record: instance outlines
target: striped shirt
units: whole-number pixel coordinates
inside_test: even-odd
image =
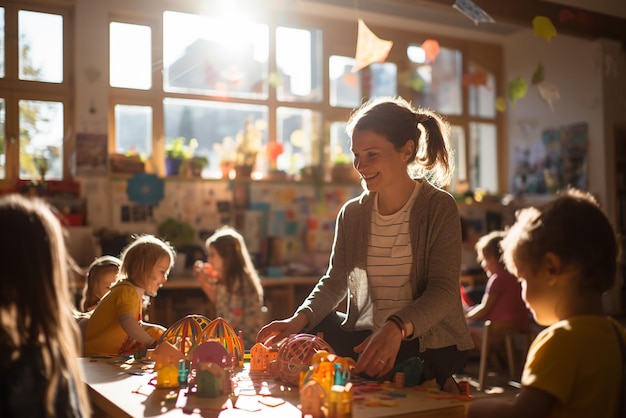
[[[390,215],[383,215],[379,213],[377,201],[374,203],[367,254],[368,258],[367,273],[371,300],[366,309],[366,316],[375,329],[382,327],[388,317],[403,307],[413,302],[413,298],[410,279],[410,271],[412,264],[412,256],[409,227],[410,212],[419,190],[417,182],[413,192],[403,207],[395,213]]]

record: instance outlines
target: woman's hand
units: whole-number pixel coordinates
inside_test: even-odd
[[[261,342],[268,347],[275,343],[278,343],[292,334],[300,332],[308,323],[308,319],[304,313],[300,313],[297,315],[286,319],[273,321],[260,330],[257,335],[257,342]]]
[[[383,327],[373,333],[360,344],[354,347],[355,353],[361,353],[355,367],[354,372],[358,374],[363,373],[372,377],[382,377],[389,373],[394,367],[395,362],[402,340],[402,333],[398,326],[388,320]]]

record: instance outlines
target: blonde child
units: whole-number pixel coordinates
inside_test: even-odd
[[[121,265],[121,259],[108,255],[104,255],[95,259],[88,268],[84,287],[80,304],[80,309],[84,312],[89,312],[94,309],[101,298],[109,291],[111,286],[115,281]]]
[[[215,304],[215,312],[218,317],[222,317],[237,331],[242,330],[245,349],[250,349],[256,342],[256,336],[264,321],[262,313],[263,291],[259,277],[254,267],[243,237],[233,228],[225,226],[208,238],[205,244],[208,252],[209,263],[196,262],[194,266],[198,280],[202,289],[211,302]]]
[[[565,417],[569,418],[582,417],[614,418],[618,416],[621,395],[623,363],[619,340],[626,338],[626,334],[619,324],[603,312],[602,294],[613,286],[616,274],[618,247],[615,234],[610,223],[590,194],[570,188],[542,207],[524,209],[518,213],[516,221],[502,242],[503,254],[507,268],[522,280],[523,297],[537,322],[548,327],[539,333],[529,349],[522,377],[522,387],[518,396],[511,403],[494,399],[477,399],[469,405],[468,417]]]
[[[0,263],[2,267],[0,274],[0,363],[0,417],[90,417],[90,405],[77,361],[79,334],[72,312],[73,303],[69,288],[67,262],[68,256],[60,223],[46,202],[37,198],[29,198],[19,195],[0,196]]]
[[[136,349],[152,347],[165,330],[162,326],[142,322],[142,311],[144,298],[156,296],[157,291],[165,282],[175,259],[175,251],[168,243],[151,235],[143,235],[138,237],[123,250],[121,256],[121,264],[118,280],[111,288],[108,294],[99,302],[87,324],[85,333],[84,354],[88,356],[93,355],[107,355],[130,354]]]
[[[530,330],[530,314],[521,295],[521,285],[516,277],[507,270],[501,257],[502,254],[500,244],[505,234],[503,231],[492,231],[478,239],[475,245],[477,260],[488,277],[485,292],[480,303],[470,308],[466,315],[470,328],[470,332],[476,349],[480,350],[482,341],[482,333],[484,321],[488,320],[492,322],[492,329],[496,337],[499,331],[512,330],[523,332]]]

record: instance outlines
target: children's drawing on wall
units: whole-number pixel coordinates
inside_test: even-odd
[[[514,150],[514,174],[512,188],[515,194],[539,194],[554,193],[568,186],[585,189],[587,185],[587,161],[588,127],[587,123],[577,123],[556,128],[550,128],[543,130],[540,140],[535,141],[527,145],[517,145]]]
[[[108,138],[106,134],[86,133],[77,133],[76,138],[76,175],[83,176],[105,176],[107,173],[107,168]]]

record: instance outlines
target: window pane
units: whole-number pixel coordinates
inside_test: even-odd
[[[20,10],[18,14],[19,36],[19,78],[23,80],[30,80],[57,83],[63,82],[63,17],[58,15]]]
[[[330,102],[331,106],[338,107],[355,108],[361,104],[362,90],[361,72],[352,73],[351,70],[356,61],[352,58],[339,56],[330,56],[329,61],[330,97]]]
[[[389,96],[397,96],[397,66],[393,63],[374,63],[369,66],[372,75],[371,80],[371,87],[370,98],[375,98]]]
[[[330,141],[329,160],[331,164],[352,164],[353,160],[353,156],[351,150],[351,140],[346,131],[347,122],[332,122],[330,125]]]
[[[470,165],[471,185],[473,190],[482,189],[490,193],[494,194],[498,193],[498,176],[497,153],[497,134],[495,124],[477,123],[470,123]]]
[[[495,106],[496,96],[495,77],[493,73],[488,72],[481,67],[475,64],[470,62],[468,67],[470,76],[482,77],[486,76],[487,83],[484,85],[469,85],[468,90],[469,112],[470,116],[474,116],[488,118],[494,118],[496,114],[496,104]]]
[[[411,75],[406,82],[413,92],[413,103],[420,106],[427,107],[447,115],[457,115],[462,114],[462,52],[441,46],[440,51],[433,62],[428,61],[424,52],[419,45],[410,45],[407,50],[407,54],[411,63]]]
[[[5,127],[6,115],[5,111],[6,107],[4,98],[0,98],[0,179],[4,179],[6,176],[6,132]]]
[[[450,144],[454,154],[454,163],[455,169],[453,173],[453,177],[451,182],[450,189],[453,193],[461,194],[467,191],[468,185],[467,181],[466,150],[466,140],[463,128],[452,124],[450,134]]]
[[[283,144],[283,153],[278,156],[277,161],[277,169],[292,175],[300,174],[303,167],[318,166],[320,159],[320,132],[322,120],[322,116],[320,112],[304,109],[299,109],[283,107],[277,108],[277,140]]]
[[[148,106],[122,105],[115,105],[115,129],[116,147],[115,152],[119,154],[128,154],[139,155],[143,158],[149,157],[152,153],[152,108]]]
[[[5,78],[5,9],[2,7],[0,7],[0,78]]]
[[[19,100],[20,157],[20,178],[31,179],[61,179],[63,171],[64,108],[62,103],[55,102]]]
[[[277,27],[276,32],[276,53],[277,69],[281,79],[277,81],[276,91],[278,100],[293,102],[322,102],[322,64],[321,31],[282,27]]]
[[[151,31],[151,27],[138,25],[115,22],[110,22],[110,85],[114,87],[129,88],[146,90],[150,89],[152,84]]]
[[[268,110],[266,106],[237,104],[218,102],[180,99],[164,99],[164,106],[166,143],[171,142],[174,138],[183,137],[187,139],[196,138],[199,143],[194,154],[209,157],[209,166],[202,174],[212,177],[218,178],[222,176],[221,163],[234,165],[237,159],[237,136],[242,133],[247,122],[250,121],[250,127],[260,134],[259,141],[253,143],[255,149],[260,152],[267,142],[267,132]],[[267,158],[257,158],[257,171],[266,172]]]
[[[164,15],[164,90],[174,92],[183,92],[218,95],[222,96],[264,99],[268,94],[268,48],[269,30],[267,25],[221,19],[204,16],[166,11]]]

